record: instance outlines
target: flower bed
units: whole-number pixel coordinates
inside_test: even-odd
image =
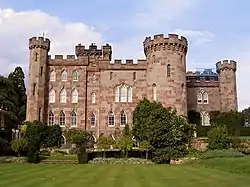
[[[91,164],[155,164],[151,161],[146,159],[132,158],[124,159],[126,158],[104,158],[98,157],[100,158],[95,158],[92,160],[88,162]]]

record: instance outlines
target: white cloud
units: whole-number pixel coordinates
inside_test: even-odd
[[[211,33],[213,32],[206,31],[190,30],[186,30],[178,29],[173,31],[170,33],[175,33],[186,37],[187,39],[188,37],[189,43],[191,43],[193,45],[199,45],[209,42],[213,41],[214,37],[215,39],[215,34]]]
[[[30,37],[37,36],[43,32],[45,32],[45,36],[51,40],[51,54],[74,54],[74,46],[80,43],[87,45],[94,41],[97,44],[103,44],[103,38],[101,33],[95,30],[95,28],[79,22],[77,23],[65,22],[57,17],[52,16],[38,10],[34,11],[20,12],[16,12],[11,9],[4,9],[0,11],[0,56],[0,66],[6,68],[0,68],[0,74],[6,75],[14,69],[16,65],[22,66],[27,74],[28,62],[28,40]]]

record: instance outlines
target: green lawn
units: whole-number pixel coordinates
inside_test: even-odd
[[[73,187],[83,186],[110,187],[164,187],[168,186],[173,187],[244,187],[250,187],[250,157],[245,158],[231,159],[212,159],[196,164],[170,165],[53,165],[37,164],[39,165],[29,164],[0,164],[0,186],[13,187]],[[234,169],[230,169],[232,165],[234,165]],[[236,170],[242,170],[245,172],[239,172]]]

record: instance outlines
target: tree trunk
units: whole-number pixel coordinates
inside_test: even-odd
[[[146,159],[148,159],[148,151],[146,151]]]
[[[106,158],[106,151],[103,151],[103,158]]]
[[[20,151],[16,152],[18,153],[18,157],[22,156],[21,155]]]

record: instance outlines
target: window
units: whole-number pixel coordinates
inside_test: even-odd
[[[72,113],[71,111],[70,122],[71,127],[76,127],[77,125],[77,116],[75,112],[73,111]]]
[[[218,76],[215,76],[215,81],[218,81]]]
[[[55,90],[53,89],[51,89],[49,93],[49,103],[55,103]]]
[[[55,70],[52,70],[50,73],[50,81],[56,81],[56,74]]]
[[[60,103],[66,103],[67,99],[67,94],[65,89],[62,89],[60,93]]]
[[[208,96],[207,92],[204,92],[203,95],[203,104],[208,104]]]
[[[210,124],[210,117],[208,112],[204,111],[202,111],[201,113],[200,111],[201,118],[202,122],[201,120],[202,126],[209,126]]]
[[[133,72],[133,79],[135,82],[136,78],[136,72]]]
[[[121,102],[127,102],[127,88],[124,84],[124,86],[122,86],[121,91]]]
[[[124,110],[122,110],[120,116],[120,122],[121,126],[125,126],[127,123],[127,118],[126,114]]]
[[[61,81],[67,81],[67,72],[64,70],[61,75]]]
[[[35,95],[36,89],[36,83],[33,83],[33,95]]]
[[[41,122],[42,120],[42,108],[41,107],[39,108],[38,121]]]
[[[155,55],[153,55],[152,58],[152,62],[155,63]]]
[[[90,123],[91,127],[95,127],[96,119],[96,117],[94,113],[92,113],[90,117]]]
[[[114,126],[115,124],[115,119],[114,114],[111,110],[108,114],[108,126]]]
[[[200,92],[198,92],[197,97],[197,103],[200,104],[202,103],[202,93]]]
[[[113,72],[110,72],[110,80],[114,79],[113,78]]]
[[[171,75],[171,65],[169,63],[167,66],[167,77],[170,77]]]
[[[209,76],[205,76],[205,81],[210,81],[210,77]]]
[[[49,111],[48,120],[48,125],[54,125],[54,115],[52,111]]]
[[[44,76],[43,75],[43,66],[41,66],[40,69],[40,77]]]
[[[119,102],[120,98],[120,87],[117,86],[115,89],[115,102]]]
[[[66,117],[64,112],[62,110],[59,115],[59,125],[62,127],[64,127],[66,123]]]
[[[78,81],[78,74],[77,70],[74,70],[72,74],[73,80],[74,81]]]
[[[157,99],[157,95],[156,84],[153,84],[153,100],[156,101]]]
[[[75,89],[73,89],[71,95],[71,102],[74,103],[78,103],[78,91]]]
[[[129,86],[127,90],[128,98],[128,102],[132,102],[132,87]]]
[[[60,145],[62,145],[66,144],[66,138],[62,135],[60,138]]]
[[[196,76],[196,82],[200,82],[200,76]]]
[[[39,60],[38,59],[38,53],[35,53],[35,61]]]
[[[93,93],[91,95],[91,100],[92,104],[95,104],[96,102],[96,95],[97,94]]]
[[[208,104],[208,93],[203,90],[202,89],[199,93],[198,91],[197,98],[197,103],[200,104]]]

